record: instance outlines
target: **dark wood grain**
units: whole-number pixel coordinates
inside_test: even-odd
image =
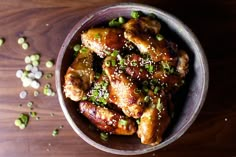
[[[87,144],[74,132],[65,119],[58,102],[57,97],[45,97],[41,93],[39,97],[33,97],[31,88],[26,89],[29,93],[26,99],[22,100],[18,96],[20,91],[24,89],[21,84],[20,80],[15,77],[16,70],[24,68],[25,64],[23,59],[27,55],[37,52],[41,53],[42,56],[40,68],[45,72],[53,72],[55,68],[49,69],[45,68],[44,64],[48,59],[52,59],[56,60],[60,47],[67,34],[77,21],[96,8],[106,5],[125,1],[119,0],[93,0],[89,1],[69,0],[46,0],[42,1],[38,0],[10,0],[6,1],[0,0],[0,37],[4,37],[6,40],[5,44],[0,48],[0,156],[15,157],[36,157],[49,156],[68,157],[79,156],[83,157],[96,156],[117,156],[100,151]],[[182,137],[172,144],[158,151],[140,156],[147,156],[170,157],[180,156],[184,157],[195,156],[213,156],[226,157],[236,156],[236,107],[235,103],[236,73],[235,67],[236,53],[236,1],[232,0],[206,0],[190,1],[186,0],[180,1],[175,0],[171,1],[150,1],[143,0],[139,1],[131,1],[152,5],[172,13],[188,25],[198,37],[204,48],[208,59],[210,71],[210,83],[208,95],[204,106],[195,122],[190,128]],[[30,112],[25,103],[31,100],[36,104],[35,110],[40,118],[40,120],[31,119],[28,127],[24,130],[20,130],[14,126],[14,121],[21,112]],[[22,35],[27,37],[30,47],[28,50],[22,50],[17,43],[17,38]],[[51,137],[52,130],[61,125],[65,125],[57,137]],[[48,80],[42,79],[41,84],[43,85],[49,81],[55,90],[54,78]],[[49,116],[53,112],[55,116]],[[22,103],[22,107],[17,106]]]

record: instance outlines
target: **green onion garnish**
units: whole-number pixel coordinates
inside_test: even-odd
[[[158,35],[157,33],[156,38],[158,41],[162,41],[164,39],[163,35],[159,34]]]
[[[132,11],[131,13],[131,17],[135,19],[139,18],[141,13],[139,12],[141,11]]]
[[[119,122],[120,125],[126,126],[128,123],[128,121],[123,119],[120,119]]]

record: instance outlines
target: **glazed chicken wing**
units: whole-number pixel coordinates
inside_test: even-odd
[[[91,28],[86,32],[81,35],[81,39],[83,44],[87,47],[89,48],[99,56],[102,58],[104,58],[108,53],[113,51],[114,50],[121,50],[125,45],[127,41],[125,39],[123,34],[124,34],[122,29],[108,28]]]
[[[109,89],[109,93],[110,93],[109,97],[109,101],[114,104],[115,104],[120,108],[121,108],[125,115],[129,117],[138,118],[141,116],[144,108],[144,97],[133,81],[127,76],[123,73],[119,73],[116,71],[116,67],[111,67],[113,66],[107,67],[106,65],[102,65],[105,72],[109,79],[110,84]],[[108,56],[105,60],[105,62],[110,59]]]
[[[86,101],[80,101],[79,106],[80,111],[85,117],[89,119],[89,121],[102,131],[112,133],[110,134],[123,135],[131,135],[135,133],[137,129],[134,121],[131,119],[114,111],[104,107],[98,106],[95,105],[90,102]]]
[[[163,134],[170,122],[170,118],[167,112],[166,103],[166,101],[164,97],[156,96],[151,92],[148,93],[152,93],[148,95],[151,97],[152,101],[147,108],[145,108],[144,112],[140,119],[140,122],[138,128],[137,134],[143,144],[155,145],[159,144],[162,140]]]
[[[157,40],[154,36],[160,31],[160,23],[155,20],[145,17],[143,18],[135,19],[131,19],[126,23],[124,25],[125,32],[124,33],[124,37],[135,45],[136,45],[140,52],[140,53],[144,54],[148,54],[150,55],[152,60],[156,62],[161,61],[159,60],[171,61],[175,60],[175,55],[170,49],[168,43],[165,39],[159,40],[161,41]],[[149,25],[150,23],[154,23],[150,26]]]
[[[74,101],[78,101],[82,99],[82,98],[86,92],[90,87],[93,81],[94,77],[94,72],[92,68],[93,57],[91,51],[88,49],[86,48],[82,49],[87,51],[83,52],[85,51],[79,53],[76,58],[68,69],[65,76],[63,77],[65,78],[64,89],[65,96],[69,98]]]

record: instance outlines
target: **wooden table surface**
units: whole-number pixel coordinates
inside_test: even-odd
[[[54,73],[55,67],[49,69],[45,67],[45,62],[50,59],[56,60],[60,48],[67,34],[77,21],[96,8],[109,4],[123,1],[121,0],[59,0],[0,0],[0,37],[4,37],[5,41],[4,45],[0,47],[0,157],[42,157],[46,156],[69,157],[81,156],[82,157],[95,156],[99,157],[106,156],[112,157],[117,155],[109,154],[96,149],[84,142],[72,129],[67,122],[63,114],[58,101],[57,96],[51,97],[47,97],[42,94],[42,86],[50,82],[55,91],[54,78],[49,79],[41,78],[40,96],[34,97],[32,88],[23,88],[20,79],[16,78],[15,74],[18,69],[23,69],[25,65],[24,60],[25,56],[35,53],[41,53],[41,62],[39,68],[46,73]],[[158,7],[171,13],[176,16],[189,26],[198,37],[204,47],[206,55],[208,59],[210,72],[210,82],[209,91],[204,105],[198,117],[194,123],[182,137],[175,142],[164,148],[158,151],[140,156],[145,157],[151,156],[164,157],[173,157],[177,156],[186,157],[198,156],[231,157],[236,156],[236,100],[235,102],[236,74],[235,66],[236,60],[236,0],[199,0],[194,2],[186,0],[182,1],[176,0],[171,1],[161,0],[151,1],[143,0],[141,1],[131,1],[147,4]],[[29,100],[34,102],[34,108],[41,120],[30,119],[28,127],[22,131],[14,125],[14,121],[20,113],[28,113],[30,110],[26,104]],[[30,45],[30,49],[24,50],[17,43],[17,39],[21,36],[25,36]],[[61,125],[65,126],[60,131],[58,136],[54,137],[51,134],[53,130]],[[19,98],[19,93],[23,90],[28,90],[28,96],[23,100]],[[50,116],[52,112],[55,116]],[[22,107],[18,106],[22,103]]]

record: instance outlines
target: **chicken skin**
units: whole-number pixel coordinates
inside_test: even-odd
[[[113,51],[116,50],[121,50],[125,45],[127,41],[124,37],[123,33],[124,34],[122,29],[106,28],[91,28],[86,32],[81,35],[81,39],[83,44],[94,52],[99,56],[102,58],[103,58]]]
[[[76,58],[68,69],[65,76],[64,75],[65,80],[64,87],[64,92],[66,97],[69,98],[74,101],[80,101],[82,98],[84,96],[91,86],[94,78],[94,72],[92,68],[93,58],[92,54],[90,50],[84,47],[82,52],[79,53]]]
[[[137,134],[140,139],[141,139],[141,143],[151,145],[155,145],[159,144],[162,140],[163,134],[170,122],[170,118],[167,112],[167,110],[166,105],[167,107],[166,101],[164,95],[162,95],[162,97],[159,95],[154,95],[150,90],[149,95],[150,96],[152,101],[149,105],[149,106],[145,108],[144,112],[140,119],[140,125],[139,123]]]
[[[135,83],[127,76],[123,73],[119,73],[116,71],[116,67],[107,67],[106,65],[102,65],[106,75],[108,76],[110,84],[109,89],[109,93],[110,93],[109,97],[109,101],[114,104],[115,104],[120,108],[121,108],[125,115],[129,117],[138,118],[141,116],[144,108],[144,97],[141,92],[137,87]],[[112,58],[107,57],[104,62],[105,62],[111,59]]]
[[[135,45],[136,45],[140,52],[140,53],[144,54],[148,54],[150,55],[152,60],[156,62],[163,60],[167,61],[171,61],[175,60],[175,54],[173,54],[170,50],[168,46],[168,42],[164,39],[160,40],[158,40],[154,37],[160,30],[160,23],[155,20],[145,17],[146,18],[135,19],[131,19],[126,23],[124,25],[125,32],[124,33],[124,37]],[[154,23],[153,25],[149,26],[149,23]]]
[[[80,112],[87,118],[88,118],[90,122],[96,126],[99,130],[113,134],[120,135],[131,135],[135,133],[137,129],[137,128],[134,121],[130,118],[124,116],[119,113],[109,109],[108,108],[95,105],[88,101],[80,101],[79,106]]]

